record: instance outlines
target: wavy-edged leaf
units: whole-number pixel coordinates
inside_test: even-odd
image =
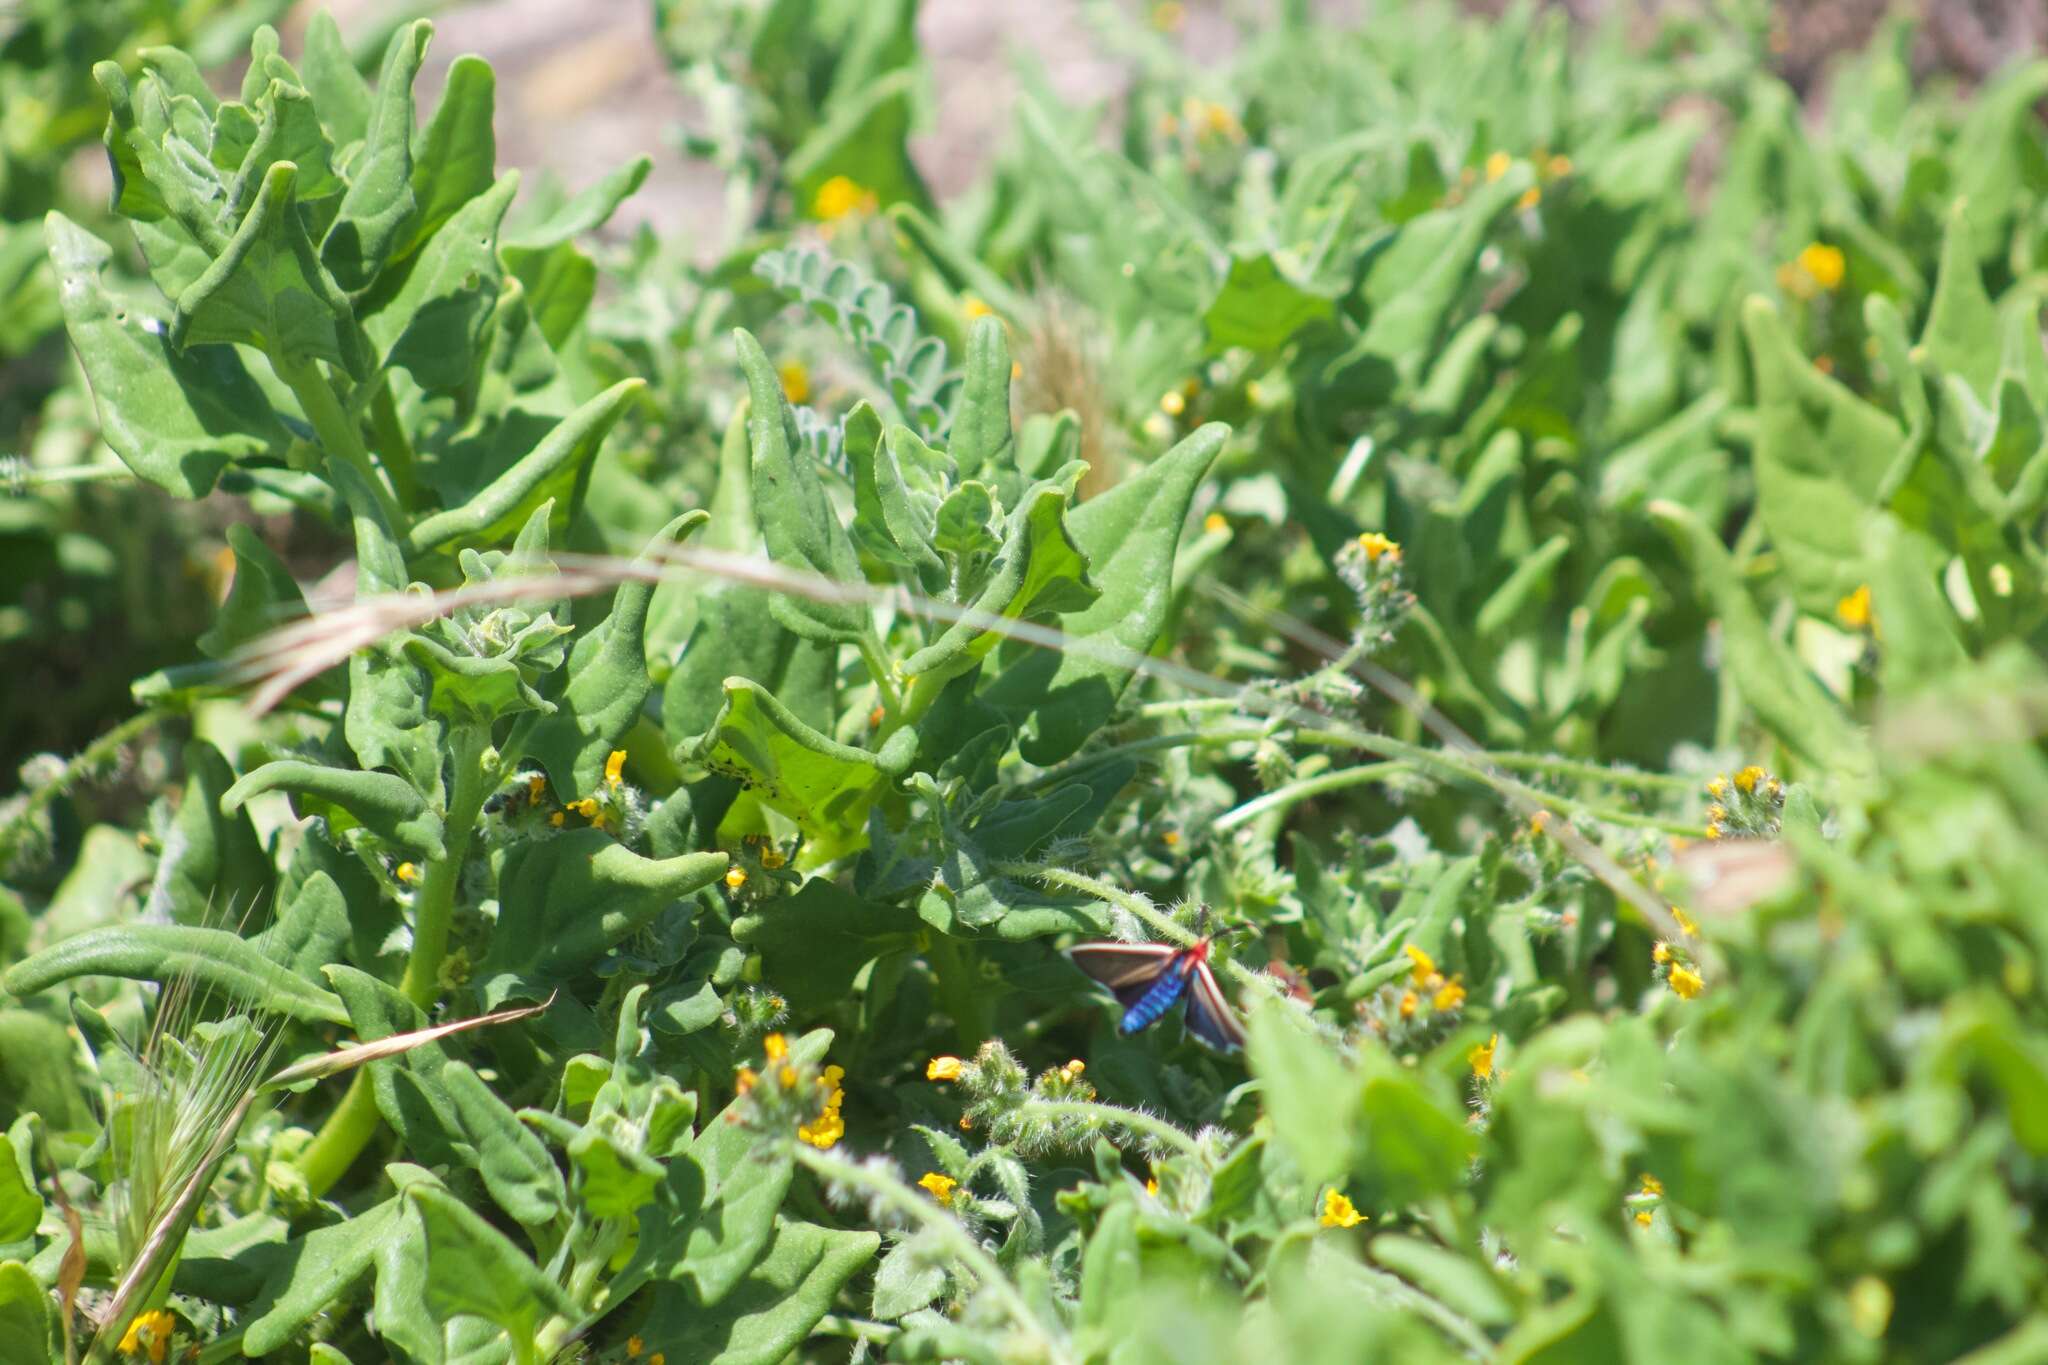
[[[12,995],[27,996],[79,976],[100,975],[161,982],[184,976],[274,1012],[309,1022],[348,1024],[350,1015],[336,995],[271,961],[257,944],[222,929],[130,923],[93,929],[65,940],[9,968],[0,981]]]

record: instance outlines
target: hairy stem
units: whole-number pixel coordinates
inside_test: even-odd
[[[1093,1101],[1031,1099],[1021,1106],[1023,1111],[1049,1118],[1071,1117],[1089,1120],[1116,1127],[1172,1148],[1187,1156],[1199,1157],[1202,1149],[1196,1139],[1169,1122],[1139,1110]]]
[[[1038,1343],[1042,1356],[1060,1365],[1069,1365],[1076,1360],[1057,1328],[1041,1320],[1016,1286],[984,1247],[943,1207],[890,1176],[803,1145],[792,1144],[796,1161],[824,1179],[860,1191],[935,1236],[953,1257],[965,1265],[990,1295],[997,1300],[1016,1325]]]
[[[33,790],[0,828],[0,867],[4,867],[12,857],[24,832],[30,828],[37,815],[55,800],[71,791],[130,741],[158,724],[162,717],[158,713],[146,711],[118,724],[95,739],[70,762],[56,779]]]

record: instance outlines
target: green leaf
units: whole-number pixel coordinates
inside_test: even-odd
[[[269,887],[272,864],[245,812],[223,810],[221,799],[234,783],[233,772],[217,749],[200,739],[187,743],[182,754],[188,778],[170,835],[166,839],[145,909],[149,919],[190,924],[221,921],[241,925],[243,933],[253,933],[269,922],[272,906],[257,906]]]
[[[1190,500],[1229,436],[1229,427],[1211,422],[1190,435],[1137,476],[1088,501],[1066,519],[1066,527],[1087,558],[1092,579],[1105,587],[1094,605],[1060,622],[1069,639],[1102,648],[1100,655],[1076,649],[1018,651],[984,695],[984,701],[1021,726],[1020,753],[1033,764],[1050,764],[1069,756],[1106,723],[1134,672],[1131,659],[1148,652],[1168,623],[1174,558]]]
[[[733,938],[762,957],[762,976],[798,1010],[822,1008],[848,997],[856,977],[873,958],[915,945],[919,922],[907,908],[868,902],[822,878],[813,878],[794,896],[774,900],[759,912],[740,917],[733,923]]]
[[[463,207],[492,188],[495,175],[496,148],[494,131],[495,75],[489,63],[474,55],[461,55],[450,65],[435,113],[415,143],[410,187],[418,212],[405,250],[393,254],[404,257],[431,240]]]
[[[1880,658],[1885,695],[1896,700],[1951,677],[1968,661],[1954,612],[1943,593],[1935,566],[1941,557],[1929,554],[1923,538],[1907,530],[1893,517],[1878,514],[1867,523],[1868,557],[1872,569],[1873,615],[1884,634]]]
[[[1834,604],[1868,578],[1862,561],[1862,524],[1905,434],[1890,418],[1814,368],[1795,346],[1776,310],[1764,299],[1752,297],[1741,310],[1757,384],[1758,432],[1754,456],[1758,509],[1801,605],[1809,611],[1831,616]]]
[[[362,148],[349,167],[350,186],[320,247],[320,257],[341,288],[352,293],[368,287],[407,236],[419,207],[412,188],[412,142],[415,132],[413,87],[432,31],[430,22],[420,19],[395,31],[387,48]]]
[[[284,1349],[305,1325],[321,1312],[344,1304],[354,1287],[368,1274],[388,1242],[403,1234],[403,1195],[397,1195],[335,1224],[314,1230],[287,1244],[285,1256],[272,1272],[255,1302],[250,1305],[242,1346],[245,1353],[255,1357]]]
[[[634,194],[644,182],[652,167],[652,159],[640,155],[560,205],[540,223],[521,223],[507,234],[507,247],[514,252],[544,252],[603,227],[624,200]]]
[[[1362,1098],[1361,1160],[1357,1164],[1370,1188],[1383,1193],[1385,1203],[1405,1206],[1459,1187],[1464,1183],[1474,1149],[1474,1137],[1460,1114],[1452,1114],[1427,1094],[1418,1078],[1390,1067],[1369,1062]]]
[[[278,895],[282,905],[270,927],[256,937],[266,956],[287,970],[312,980],[325,966],[340,960],[350,946],[352,928],[348,901],[334,877],[324,870],[317,870],[289,890],[281,885]]]
[[[576,1169],[576,1194],[583,1208],[594,1217],[630,1219],[653,1202],[665,1174],[663,1166],[638,1150],[643,1136],[621,1114],[595,1114],[566,1149]]]
[[[466,1063],[450,1060],[437,1075],[450,1100],[463,1129],[478,1153],[478,1169],[493,1200],[516,1221],[531,1227],[550,1224],[565,1211],[567,1195],[561,1174],[542,1142]]]
[[[1034,486],[1010,515],[1003,547],[977,600],[970,605],[975,615],[949,625],[939,638],[904,661],[905,674],[936,681],[962,673],[984,659],[1003,639],[1000,630],[983,625],[985,616],[1011,620],[1054,613],[1087,612],[1103,595],[1089,576],[1089,559],[1076,543],[1078,515],[1068,514],[1070,487],[1063,481],[1045,481]],[[1081,618],[1062,624],[1073,630]]]
[[[1787,748],[1821,769],[1838,773],[1869,771],[1870,754],[1858,732],[1838,704],[1764,621],[1729,553],[1714,534],[1687,510],[1666,502],[1653,502],[1648,509],[1652,518],[1687,557],[1695,580],[1720,618],[1724,685],[1733,686],[1759,719]]]
[[[968,337],[962,388],[948,435],[948,449],[963,479],[990,479],[1015,467],[1010,395],[1013,379],[1006,324],[996,316],[984,316],[976,321]]]
[[[35,1187],[26,1142],[16,1142],[11,1139],[0,1146],[0,1244],[19,1242],[32,1236],[41,1220],[44,1204]],[[21,1123],[33,1124],[34,1120],[22,1119]]]
[[[873,1316],[882,1321],[893,1321],[928,1306],[944,1291],[947,1281],[943,1249],[913,1237],[898,1242],[882,1258],[876,1270],[872,1307]]]
[[[336,146],[346,146],[363,140],[369,125],[373,103],[372,93],[349,54],[332,14],[318,10],[308,21],[300,66],[306,88],[313,94],[322,122],[330,131]]]
[[[249,642],[308,613],[303,592],[288,568],[264,542],[253,527],[237,523],[226,528],[226,539],[234,557],[234,574],[227,599],[219,609],[212,627],[195,641],[200,652],[214,659],[224,659]]]
[[[1277,350],[1305,326],[1334,316],[1333,301],[1302,286],[1284,273],[1270,252],[1233,256],[1226,279],[1201,317],[1213,347],[1220,349],[1237,346],[1265,354]]]
[[[1433,1243],[1399,1234],[1383,1233],[1374,1238],[1371,1247],[1372,1258],[1463,1315],[1485,1327],[1501,1326],[1513,1320],[1513,1309],[1489,1269]]]
[[[49,1317],[49,1295],[19,1260],[0,1261],[0,1365],[52,1365],[53,1359],[48,1346],[51,1328]]]
[[[261,117],[250,149],[242,159],[228,194],[230,209],[238,217],[247,214],[274,166],[286,162],[295,167],[294,190],[299,203],[313,203],[342,192],[346,185],[333,168],[334,150],[319,122],[312,99],[303,89],[274,79],[254,106]]]
[[[725,704],[714,722],[683,757],[738,781],[767,805],[799,822],[818,857],[836,857],[857,847],[862,837],[869,807],[899,767],[885,768],[885,756],[831,740],[807,725],[767,691],[745,678],[731,677],[724,681]]]
[[[388,366],[406,369],[423,391],[448,394],[472,383],[485,346],[485,333],[498,297],[502,276],[496,245],[499,225],[518,187],[518,174],[509,173],[484,192],[467,200],[406,264],[397,289],[363,320],[364,332]]]
[[[295,168],[286,162],[270,167],[235,235],[202,276],[178,297],[170,338],[178,348],[213,343],[246,345],[293,360],[329,360],[361,378],[367,371],[347,302],[314,254],[294,207]]]
[[[103,242],[54,211],[45,219],[45,232],[69,334],[96,400],[103,439],[139,478],[186,499],[206,496],[231,461],[280,458],[292,439],[231,347],[203,347],[181,352],[169,344],[166,323],[108,291],[101,277],[113,255]]]
[[[712,851],[659,860],[640,857],[600,830],[582,828],[510,850],[499,880],[502,906],[485,969],[553,977],[578,970],[649,922],[669,904],[715,882],[728,868],[728,855]]]
[[[416,1159],[434,1165],[457,1163],[472,1167],[479,1165],[477,1149],[469,1142],[454,1101],[441,1077],[450,1060],[441,1042],[429,1040],[398,1054],[364,1062],[378,1111]],[[323,973],[345,1005],[351,1026],[359,1041],[369,1043],[426,1028],[433,1022],[418,1005],[383,980],[344,964],[332,964]]]
[[[658,1349],[675,1359],[714,1365],[775,1365],[801,1344],[830,1309],[843,1286],[875,1253],[881,1240],[874,1232],[827,1229],[814,1224],[777,1220],[773,1242],[741,1282],[713,1306],[702,1303],[683,1285],[668,1285],[657,1288],[652,1311],[642,1331],[650,1350]]]
[[[231,997],[307,1022],[347,1024],[350,1018],[338,997],[310,981],[278,966],[254,943],[225,930],[172,925],[128,924],[92,929],[57,944],[8,969],[0,981],[13,996],[28,996],[78,976],[99,975],[163,982],[188,974],[195,982],[219,988]]]
[[[314,813],[324,815],[337,833],[359,824],[386,841],[436,860],[445,855],[442,820],[410,782],[394,774],[332,767],[300,760],[275,760],[247,773],[220,798],[221,810],[232,813],[256,795],[275,790],[287,791]]]
[[[554,1313],[574,1320],[577,1309],[557,1282],[542,1271],[504,1235],[445,1189],[420,1184],[404,1194],[417,1211],[424,1230],[427,1274],[423,1293],[427,1306],[441,1317],[478,1316],[502,1328],[517,1342],[528,1342],[544,1317]]]
[[[749,390],[753,504],[768,554],[778,563],[840,583],[864,583],[854,550],[830,503],[809,453],[792,451],[788,434],[788,406],[779,377],[757,341],[742,329],[734,335]],[[769,609],[787,629],[819,642],[847,642],[860,640],[871,628],[867,608],[859,602],[831,602],[793,595],[776,595]]]
[[[528,453],[462,505],[421,519],[409,531],[404,542],[408,556],[418,556],[461,542],[467,546],[499,542],[525,524],[535,509],[551,499],[558,499],[558,516],[567,521],[569,497],[585,465],[594,457],[614,423],[645,386],[643,380],[627,378],[579,406],[559,423]]]
[[[647,671],[644,627],[656,586],[655,582],[628,579],[616,590],[610,615],[576,642],[567,662],[568,681],[552,713],[537,717],[507,748],[545,766],[558,792],[590,793],[598,789],[608,754],[619,747],[639,717],[652,684]],[[661,550],[695,533],[709,521],[709,513],[698,509],[675,518],[659,532],[635,563],[650,570],[659,567]]]
[[[2001,366],[2002,335],[1998,312],[1984,286],[1971,236],[1971,216],[1960,202],[1949,213],[1934,294],[1919,344],[1933,365],[1962,377],[1979,401],[1990,401]]]
[[[1247,1058],[1253,1076],[1260,1081],[1275,1137],[1292,1156],[1306,1182],[1323,1186],[1337,1181],[1348,1171],[1359,1111],[1360,1082],[1305,1025],[1301,1012],[1288,1003],[1269,999],[1258,1004],[1249,1014]]]

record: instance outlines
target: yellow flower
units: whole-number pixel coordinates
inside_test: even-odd
[[[928,1172],[917,1183],[926,1190],[942,1205],[950,1205],[958,1182],[952,1178],[938,1172]]]
[[[1706,809],[1705,813],[1710,823],[1716,823],[1726,820],[1727,812],[1726,807],[1718,803],[1709,805]]]
[[[143,1313],[131,1322],[119,1345],[121,1352],[128,1354],[147,1354],[153,1365],[162,1365],[177,1323],[170,1311],[159,1309]]]
[[[1505,176],[1512,164],[1512,157],[1506,151],[1495,151],[1488,156],[1485,163],[1485,174],[1488,182],[1496,181]]]
[[[604,769],[604,776],[607,786],[615,788],[621,785],[623,769],[627,758],[626,750],[615,750],[609,754]]]
[[[1178,390],[1169,390],[1160,397],[1158,405],[1161,411],[1171,417],[1179,417],[1185,412],[1187,404],[1186,397]]]
[[[748,875],[744,869],[734,866],[729,869],[724,878],[724,882],[730,890],[736,891],[743,887],[748,879]]]
[[[1751,765],[1743,768],[1735,774],[1733,780],[1736,787],[1746,794],[1754,792],[1759,783],[1768,776],[1761,766]]]
[[[994,311],[988,303],[974,295],[968,295],[963,298],[961,309],[964,318],[971,322],[986,316],[992,316]]]
[[[1645,1210],[1634,1213],[1634,1219],[1639,1225],[1647,1227],[1651,1225],[1653,1221],[1653,1215],[1651,1211]]]
[[[594,798],[587,797],[568,803],[568,809],[594,822],[599,818],[600,812],[599,804]]]
[[[1559,178],[1570,174],[1573,169],[1573,163],[1567,155],[1558,154],[1550,157],[1546,165],[1547,173],[1554,178]]]
[[[1400,1017],[1405,1020],[1412,1018],[1418,1007],[1419,999],[1415,991],[1408,990],[1403,993],[1399,1003],[1399,1009]]]
[[[1351,1201],[1337,1189],[1326,1189],[1319,1221],[1323,1227],[1352,1228],[1367,1220],[1365,1216],[1359,1213]]]
[[[807,401],[811,391],[807,366],[802,361],[790,360],[778,365],[778,375],[785,393],[790,402],[800,404]]]
[[[821,185],[815,194],[812,207],[814,216],[821,220],[830,222],[854,213],[872,213],[878,204],[875,193],[842,174],[832,177]]]
[[[957,1080],[961,1073],[963,1064],[961,1059],[955,1056],[946,1055],[932,1058],[927,1067],[927,1080],[937,1082],[949,1082]]]
[[[1227,517],[1219,512],[1210,512],[1204,520],[1204,531],[1210,533],[1222,533],[1230,530],[1230,524]]]
[[[644,1341],[640,1336],[634,1335],[629,1337],[626,1347],[628,1358],[636,1359],[644,1352]]]
[[[845,1129],[841,1113],[844,1091],[840,1084],[844,1075],[843,1067],[829,1064],[821,1073],[820,1084],[830,1089],[823,1110],[818,1119],[797,1129],[799,1139],[820,1149],[830,1148],[844,1136]]]
[[[1517,200],[1516,207],[1517,211],[1526,212],[1532,210],[1540,204],[1542,196],[1540,188],[1531,185]]]
[[[1168,830],[1162,836],[1162,842],[1169,848],[1177,848],[1180,844],[1183,838],[1178,831]]]
[[[1669,908],[1683,935],[1690,937],[1698,937],[1698,926],[1688,913],[1681,907],[1674,905]]]
[[[1664,1189],[1659,1179],[1645,1172],[1640,1178],[1641,1182],[1641,1194],[1649,1196],[1662,1196]]]
[[[1417,945],[1411,943],[1404,946],[1403,950],[1411,959],[1413,977],[1417,984],[1428,985],[1433,977],[1439,976],[1438,970],[1431,956]]]
[[[1482,1081],[1491,1079],[1494,1073],[1495,1055],[1499,1039],[1498,1033],[1493,1033],[1485,1044],[1474,1046],[1466,1055],[1473,1074]]]
[[[549,822],[552,827],[559,828],[564,824],[565,817],[563,811],[555,811],[550,814]]]
[[[419,873],[415,864],[410,861],[403,861],[396,867],[394,875],[401,883],[414,884],[419,880]]]
[[[1705,838],[1710,841],[1717,841],[1724,837],[1725,832],[1719,825],[1709,825],[1705,832]]]
[[[657,1351],[649,1359],[649,1365],[665,1365],[665,1354],[661,1352]]]
[[[547,785],[547,779],[542,775],[536,774],[528,779],[527,788],[527,796],[529,801],[536,802],[540,800],[545,793]]]
[[[1659,940],[1653,948],[1653,962],[1661,965],[1671,961],[1673,955],[1668,943]]]
[[[1532,834],[1540,836],[1545,833],[1552,817],[1548,810],[1539,810],[1531,817],[1530,826]]]
[[[1811,243],[1798,254],[1797,263],[1807,276],[1822,290],[1831,291],[1840,286],[1845,274],[1845,257],[1839,248],[1820,243]]]
[[[1836,604],[1835,611],[1838,618],[1844,625],[1857,630],[1868,628],[1873,621],[1871,589],[1865,584],[1859,586],[1850,594],[1840,599]]]
[[[1458,979],[1454,978],[1438,989],[1432,999],[1432,1008],[1441,1011],[1454,1010],[1462,1007],[1467,993],[1465,988]]]
[[[1146,1193],[1150,1196],[1157,1196],[1159,1189],[1159,1183],[1156,1177],[1148,1177],[1145,1186]]]
[[[1672,990],[1683,999],[1689,1000],[1695,998],[1703,988],[1705,982],[1698,974],[1681,964],[1673,964],[1670,971],[1669,984]]]
[[[1707,792],[1718,801],[1725,796],[1728,786],[1728,779],[1724,776],[1717,776],[1706,785]]]
[[[779,1032],[772,1032],[763,1038],[764,1055],[769,1063],[781,1062],[787,1058],[788,1050],[785,1036]]]
[[[1240,129],[1234,114],[1221,104],[1200,102],[1196,118],[1191,118],[1190,122],[1198,122],[1202,133],[1218,138],[1238,136]]]
[[[1357,542],[1365,554],[1369,562],[1376,562],[1383,556],[1397,561],[1400,556],[1400,545],[1379,532],[1368,532],[1361,535]]]
[[[749,1092],[758,1079],[757,1073],[750,1067],[741,1066],[736,1073],[735,1086],[737,1094],[745,1094]]]

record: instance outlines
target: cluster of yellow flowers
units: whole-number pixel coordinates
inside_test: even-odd
[[[815,1084],[828,1091],[821,1113],[798,1126],[797,1137],[821,1150],[835,1146],[846,1133],[842,1113],[844,1068],[828,1064],[817,1076]],[[803,1074],[790,1059],[788,1041],[782,1033],[774,1032],[763,1037],[764,1070],[772,1076],[781,1092],[794,1091],[804,1080]],[[750,1093],[761,1080],[761,1073],[742,1065],[736,1074],[736,1091],[742,1095]]]
[[[644,1339],[637,1334],[629,1337],[626,1347],[626,1352],[629,1359],[638,1360],[645,1349]],[[648,1365],[665,1365],[665,1354],[658,1351],[648,1357]]]
[[[121,1353],[132,1355],[147,1355],[151,1365],[162,1365],[176,1329],[176,1318],[168,1310],[158,1309],[139,1314],[129,1325],[119,1344]]]
[[[1661,1204],[1664,1188],[1656,1177],[1646,1173],[1640,1176],[1640,1191],[1626,1202],[1635,1206],[1632,1216],[1637,1224],[1648,1227],[1654,1221],[1654,1209]]]
[[[1682,999],[1689,1000],[1696,998],[1703,991],[1704,980],[1690,961],[1690,951],[1682,944],[1677,945],[1660,940],[1653,947],[1653,964],[1663,971],[1664,978],[1670,989]],[[1698,933],[1697,925],[1683,909],[1675,905],[1670,908],[1684,938],[1696,938]]]
[[[1405,1020],[1414,1017],[1426,996],[1432,1010],[1449,1011],[1460,1009],[1466,1000],[1466,991],[1458,976],[1444,977],[1428,953],[1416,945],[1408,944],[1404,948],[1412,963],[1411,974],[1413,985],[1404,991],[1399,1003],[1400,1016]]]
[[[615,750],[609,754],[605,765],[603,783],[597,794],[566,803],[564,810],[553,812],[549,823],[558,828],[565,824],[565,812],[579,815],[595,828],[617,832],[625,826],[626,798],[623,788],[623,770],[627,757],[626,750]],[[535,782],[545,782],[540,777]]]

